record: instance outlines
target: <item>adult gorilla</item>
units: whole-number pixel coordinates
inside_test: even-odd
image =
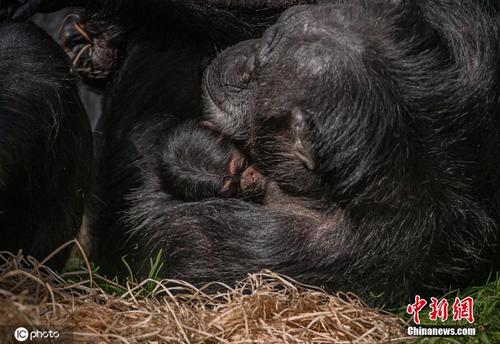
[[[202,112],[201,77],[209,61],[214,58],[217,52],[240,40],[262,34],[263,29],[275,21],[279,12],[288,5],[302,1],[279,1],[275,3],[249,2],[233,3],[238,9],[228,9],[217,2],[161,1],[140,2],[132,1],[79,1],[70,4],[85,3],[89,12],[98,11],[100,17],[109,18],[120,23],[126,36],[126,55],[121,67],[107,92],[104,114],[96,134],[97,153],[99,158],[98,173],[98,201],[94,207],[92,223],[93,234],[101,240],[100,265],[107,271],[112,273],[124,268],[120,258],[127,253],[129,263],[134,264],[135,245],[131,247],[125,242],[128,237],[124,232],[130,227],[120,215],[127,212],[130,207],[128,198],[131,190],[140,189],[143,183],[136,162],[139,158],[154,155],[144,151],[152,139],[157,148],[152,151],[161,151],[159,139],[167,138],[172,130],[186,120],[199,118]],[[68,1],[28,1],[21,5],[16,1],[6,1],[2,15],[9,15],[15,18],[26,17],[37,9],[48,10],[56,9],[61,5],[68,5]],[[147,132],[156,129],[155,137]]]
[[[265,175],[296,201],[259,205],[236,200],[211,199],[198,202],[182,202],[172,197],[164,186],[161,171],[162,147],[177,123],[198,116],[200,104],[193,99],[199,79],[191,77],[208,53],[193,48],[192,33],[151,39],[151,30],[134,29],[125,60],[108,96],[103,151],[105,196],[130,200],[107,208],[107,219],[99,225],[112,224],[112,230],[104,234],[104,261],[116,265],[113,258],[125,253],[139,266],[161,248],[166,256],[163,275],[201,283],[213,280],[231,282],[249,272],[268,267],[308,283],[357,292],[363,295],[382,294],[378,302],[397,303],[425,290],[465,285],[489,272],[497,253],[498,217],[498,128],[499,70],[498,31],[494,17],[471,1],[403,1],[397,2],[333,1],[290,9],[259,39],[241,43],[219,55],[204,75],[208,121],[241,146]],[[119,237],[129,239],[119,251],[115,250]],[[165,42],[176,42],[166,50],[161,48]]]
[[[498,256],[498,130],[499,68],[498,29],[493,17],[470,1],[404,1],[398,6],[379,2],[363,3],[357,2],[292,8],[282,15],[278,24],[267,30],[261,40],[244,42],[221,54],[206,72],[204,85],[211,120],[221,131],[243,143],[262,173],[279,184],[287,193],[319,199],[324,196],[330,205],[324,213],[337,214],[336,221],[302,233],[289,244],[297,260],[278,264],[279,269],[310,282],[363,291],[385,291],[386,297],[420,292],[423,287],[442,287],[466,284],[483,273],[487,275]]]

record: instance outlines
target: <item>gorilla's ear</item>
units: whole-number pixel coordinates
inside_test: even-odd
[[[316,167],[316,163],[312,156],[311,152],[306,149],[303,145],[306,126],[306,122],[305,117],[303,112],[300,108],[296,107],[291,111],[291,125],[293,148],[293,152],[296,157],[310,170],[314,170]]]

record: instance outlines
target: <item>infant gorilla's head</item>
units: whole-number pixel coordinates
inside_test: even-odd
[[[246,156],[226,137],[211,129],[210,124],[189,122],[177,128],[169,138],[161,157],[160,171],[164,189],[176,198],[189,201],[195,201],[211,197],[234,198],[240,198],[251,201],[258,202],[263,199],[266,189],[266,180],[255,167],[250,165]]]

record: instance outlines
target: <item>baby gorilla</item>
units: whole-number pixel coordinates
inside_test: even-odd
[[[240,198],[255,202],[262,202],[266,189],[266,180],[254,166],[249,165],[247,158],[228,138],[219,134],[208,127],[206,123],[187,122],[175,129],[168,139],[159,157],[160,161],[158,165],[163,188],[176,198],[187,201],[197,201],[202,199],[214,197],[231,198]]]
[[[187,201],[195,201],[211,197],[240,198],[255,202],[262,202],[266,191],[266,180],[255,166],[249,166],[246,156],[224,135],[218,130],[212,122],[206,121],[199,123],[189,122],[176,129],[166,145],[165,154],[160,158],[162,186],[176,198]],[[60,41],[81,77],[90,85],[97,86],[111,76],[119,63],[124,34],[118,25],[100,19],[98,15],[88,16],[81,12],[76,12],[67,16],[61,26],[60,33]]]

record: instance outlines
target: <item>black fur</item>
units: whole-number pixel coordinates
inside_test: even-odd
[[[260,41],[243,43],[221,54],[208,70],[205,84],[213,122],[237,138],[248,136],[247,149],[263,174],[276,181],[289,193],[317,198],[322,195],[332,204],[325,211],[342,211],[342,220],[327,228],[309,228],[309,232],[328,236],[329,249],[325,249],[317,242],[306,241],[298,250],[301,254],[318,244],[313,255],[305,255],[303,263],[291,274],[309,282],[324,284],[334,289],[351,289],[363,293],[384,292],[383,300],[395,302],[426,288],[446,288],[452,285],[465,285],[480,276],[487,276],[498,254],[498,131],[499,67],[498,30],[494,17],[470,1],[402,1],[398,3],[345,1],[322,6],[295,7],[283,14],[278,24],[268,30]],[[272,267],[288,272],[292,262],[282,262],[269,249],[268,254],[279,262]]]
[[[0,250],[16,251],[23,248],[25,253],[42,259],[65,242],[75,238],[82,222],[84,207],[90,195],[93,178],[93,160],[90,124],[80,100],[75,78],[64,53],[51,38],[33,25],[0,22],[0,210]],[[66,255],[62,253],[49,263],[60,268],[64,263]]]
[[[230,183],[232,177],[229,173],[229,165],[233,156],[237,151],[233,144],[216,133],[193,122],[189,122],[177,128],[172,134],[168,135],[160,145],[155,146],[157,153],[157,160],[144,168],[153,169],[161,178],[165,192],[169,193],[176,198],[188,201],[214,197],[224,197],[224,186],[226,182]],[[231,190],[227,190],[229,196]]]
[[[215,280],[230,283],[250,272],[268,268],[332,290],[352,290],[364,296],[381,295],[375,302],[398,303],[420,293],[467,285],[488,276],[498,256],[498,167],[499,32],[495,18],[475,2],[456,0],[400,1],[321,1],[322,5],[295,7],[283,14],[276,25],[268,29],[260,39],[243,42],[219,55],[206,71],[203,79],[206,107],[201,102],[202,73],[218,49],[255,34],[247,29],[254,21],[225,10],[217,14],[232,14],[227,26],[213,14],[213,7],[192,9],[188,29],[150,30],[161,26],[155,22],[145,27],[130,26],[126,56],[118,73],[110,86],[101,127],[99,182],[102,202],[94,227],[102,237],[100,264],[107,272],[116,273],[122,255],[128,255],[127,261],[146,274],[148,259],[162,249],[165,262],[162,275],[202,283]],[[259,169],[294,201],[290,202],[255,204],[236,199],[177,200],[165,186],[158,168],[151,168],[166,137],[173,135],[181,123],[198,118],[205,109],[207,118],[249,154]],[[213,20],[217,25],[208,29],[207,22]]]
[[[328,203],[322,208],[323,218],[314,219],[278,209],[232,201],[216,200],[198,203],[175,203],[157,187],[155,175],[144,173],[144,188],[132,193],[132,204],[126,215],[138,247],[149,247],[149,256],[161,248],[166,254],[166,274],[200,282],[211,280],[231,281],[247,272],[267,267],[291,275],[303,281],[335,289],[353,290],[365,296],[383,293],[378,302],[398,303],[419,292],[465,285],[487,276],[497,255],[498,191],[498,33],[494,18],[472,3],[464,1],[421,1],[396,4],[348,2],[316,7],[297,7],[284,14],[278,24],[267,31],[261,40],[243,43],[221,54],[208,70],[205,80],[211,120],[237,139],[248,137],[246,148],[266,176],[275,181],[288,193]],[[301,153],[315,162],[311,166],[295,156],[299,138]],[[220,112],[213,115],[213,102]]]
[[[202,112],[201,79],[205,68],[218,51],[239,39],[247,38],[251,33],[245,28],[251,24],[245,19],[236,20],[241,24],[241,30],[234,30],[235,12],[209,8],[227,17],[228,21],[220,21],[228,28],[219,34],[219,28],[198,27],[199,21],[189,21],[192,15],[197,16],[204,12],[186,11],[185,4],[179,2],[174,6],[183,9],[182,13],[173,12],[168,15],[174,22],[193,23],[177,27],[171,23],[149,23],[137,28],[142,19],[135,16],[133,20],[126,14],[135,13],[125,8],[118,10],[118,21],[122,20],[127,39],[123,60],[119,69],[108,88],[103,117],[96,131],[96,141],[98,160],[98,203],[94,210],[95,220],[91,228],[101,241],[99,264],[111,274],[124,267],[121,261],[122,256],[127,255],[131,264],[135,260],[134,255],[150,254],[134,244],[134,239],[129,239],[130,195],[132,191],[143,189],[150,173],[157,172],[162,192],[175,204],[178,199],[197,199],[207,197],[207,191],[200,194],[174,188],[171,180],[165,181],[165,171],[161,165],[153,169],[149,167],[158,163],[170,135],[175,135],[178,126],[187,121],[200,119]],[[272,21],[265,11],[251,18],[252,23]],[[98,15],[116,19],[107,8]],[[250,31],[261,31],[262,25]],[[176,164],[170,161],[167,170]],[[216,190],[212,184],[209,189]],[[126,16],[120,20],[120,15]]]

